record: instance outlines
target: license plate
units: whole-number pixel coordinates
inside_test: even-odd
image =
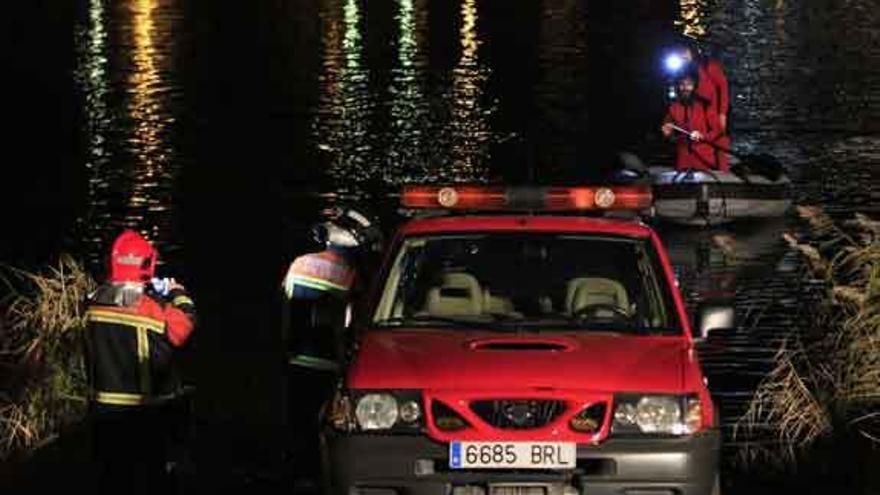
[[[449,448],[449,461],[451,469],[494,469],[505,468],[528,469],[574,469],[576,462],[576,444],[564,442],[451,442]]]

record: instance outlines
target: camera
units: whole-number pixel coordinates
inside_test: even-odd
[[[171,278],[152,278],[150,282],[150,286],[155,293],[161,296],[166,297],[170,294],[171,286]]]

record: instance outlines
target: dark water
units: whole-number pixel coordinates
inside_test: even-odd
[[[365,2],[338,0],[282,3],[260,22],[277,36],[267,47],[272,88],[265,88],[278,102],[274,132],[287,127],[289,143],[277,161],[287,192],[378,193],[377,185],[424,181],[502,180],[533,176],[546,180],[586,176],[601,168],[610,143],[639,151],[651,162],[669,161],[669,153],[653,131],[663,104],[656,65],[659,41],[676,26],[702,38],[727,65],[732,89],[732,120],[738,151],[768,151],[783,159],[798,180],[800,200],[840,211],[878,209],[880,82],[880,36],[875,30],[880,12],[872,2],[820,2],[809,3],[683,0],[679,2],[624,2],[612,8],[583,1],[542,1],[526,7],[477,0],[440,5],[425,0]],[[94,258],[110,235],[123,227],[135,227],[151,237],[173,261],[180,245],[181,174],[195,157],[187,147],[185,92],[198,93],[203,88],[186,86],[184,71],[199,71],[199,56],[187,48],[194,34],[182,23],[183,5],[177,0],[134,0],[119,2],[80,1],[75,26],[74,82],[81,114],[75,125],[82,146],[71,164],[83,170],[85,194],[75,199],[84,211],[68,234],[74,249]]]
[[[388,220],[394,204],[386,196],[403,183],[423,181],[567,180],[590,178],[608,168],[614,150],[630,149],[652,163],[668,163],[672,153],[655,132],[664,104],[657,64],[660,42],[676,28],[699,36],[726,65],[731,83],[734,149],[772,153],[784,161],[797,185],[797,202],[821,205],[836,214],[880,212],[880,11],[875,1],[698,0],[605,2],[545,0],[539,2],[391,0],[309,0],[268,3],[246,11],[214,9],[178,0],[83,0],[58,13],[44,5],[30,13],[60,29],[37,31],[49,41],[41,44],[24,27],[11,31],[18,48],[10,51],[13,110],[22,126],[41,126],[54,143],[40,143],[23,129],[12,136],[27,137],[30,151],[16,150],[9,162],[52,163],[41,171],[29,169],[7,223],[25,234],[4,242],[5,261],[35,264],[64,248],[88,259],[96,270],[108,240],[122,227],[135,227],[155,241],[165,255],[167,271],[200,276],[200,283],[203,312],[229,312],[218,287],[229,287],[244,305],[242,312],[271,310],[270,302],[257,301],[278,281],[286,260],[309,248],[302,229],[327,205],[342,198],[363,200]],[[735,297],[742,328],[718,338],[702,352],[727,428],[735,421],[781,340],[797,326],[802,307],[798,257],[786,249],[778,234],[798,225],[789,217],[776,222],[710,231],[662,229],[690,303],[720,294]],[[272,369],[248,365],[266,357],[260,346],[278,343],[268,330],[229,354],[240,342],[227,325],[223,334],[204,340],[235,389],[271,392],[280,385],[259,376]],[[210,266],[198,253],[210,252],[218,241],[241,253]],[[272,415],[271,402],[232,406],[219,427],[239,412]],[[226,393],[210,371],[196,379],[215,398]],[[719,247],[718,234],[733,237],[733,250]],[[251,276],[226,283],[223,270]],[[261,292],[241,290],[262,276]],[[15,208],[30,210],[35,222],[21,219]],[[253,325],[273,323],[272,318],[256,316]],[[29,102],[14,102],[20,92],[32,97]],[[236,144],[248,151],[225,155]],[[206,200],[223,206],[214,215]],[[248,218],[269,226],[260,231]],[[261,250],[271,255],[251,261]]]

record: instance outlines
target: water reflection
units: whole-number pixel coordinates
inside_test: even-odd
[[[128,105],[130,118],[134,127],[129,140],[136,161],[132,173],[131,193],[128,199],[128,206],[133,212],[126,216],[130,227],[138,228],[148,234],[152,239],[161,240],[167,232],[161,228],[164,219],[154,214],[167,210],[170,199],[157,189],[172,179],[168,166],[171,153],[170,145],[167,140],[167,127],[174,122],[166,107],[165,89],[159,67],[167,64],[167,53],[157,48],[155,41],[156,31],[154,15],[158,0],[138,0],[131,5],[133,32],[133,69],[128,78],[130,100]]]
[[[129,114],[134,123],[134,130],[130,139],[135,156],[142,172],[141,176],[147,180],[162,173],[169,158],[168,146],[163,143],[166,126],[174,121],[164,107],[162,96],[164,91],[162,78],[159,72],[158,65],[166,63],[166,54],[156,48],[154,39],[155,25],[153,14],[156,7],[156,0],[139,0],[132,5],[134,42],[133,51],[133,70],[128,78],[130,95]],[[130,201],[132,207],[149,201],[141,195],[144,186],[136,181],[134,193]]]
[[[93,214],[89,223],[106,223],[109,217],[106,211],[108,202],[106,168],[109,158],[108,142],[111,125],[109,103],[110,83],[108,79],[108,35],[106,27],[106,10],[102,0],[89,0],[87,17],[77,30],[77,41],[79,64],[76,73],[76,79],[82,91],[84,102],[86,152],[83,163],[89,171],[87,188],[91,210],[105,210],[105,215],[101,216]],[[91,245],[101,245],[101,236],[90,228],[84,241]]]
[[[383,171],[383,180],[388,183],[413,180],[422,180],[430,173],[433,163],[428,152],[432,142],[433,130],[429,116],[430,110],[424,87],[425,81],[426,54],[423,46],[426,37],[428,8],[426,0],[399,0],[396,16],[398,32],[397,44],[397,57],[391,72],[391,82],[388,89],[390,100],[390,128],[389,145],[386,153],[387,165]]]
[[[699,39],[706,35],[706,30],[705,19],[707,7],[707,0],[680,0],[680,17],[675,23],[682,33],[687,36]]]
[[[90,209],[80,221],[81,234],[93,261],[97,261],[107,239],[123,228],[134,228],[151,238],[166,254],[178,247],[172,241],[172,193],[179,165],[172,138],[174,121],[173,113],[174,97],[180,91],[171,72],[171,59],[176,13],[175,6],[167,0],[134,0],[121,4],[110,4],[103,0],[90,0],[87,17],[81,23],[78,44],[79,56],[77,74],[84,98],[86,141],[86,166],[89,170],[88,185]]]
[[[378,61],[369,68],[364,62],[364,24],[361,11],[363,4],[355,0],[327,2],[320,7],[323,69],[319,79],[320,93],[312,128],[317,148],[322,151],[329,175],[341,187],[340,193],[359,195],[378,181],[391,186],[414,181],[470,181],[483,179],[486,173],[491,131],[488,119],[493,110],[483,104],[485,82],[490,71],[479,59],[478,14],[476,0],[464,0],[460,8],[461,26],[459,31],[461,54],[449,77],[443,71],[431,66],[427,51],[429,4],[428,0],[398,0],[388,14],[395,24],[394,55],[391,60],[387,87],[384,92],[376,83],[385,80],[386,74],[377,70],[382,64]],[[386,11],[377,9],[384,16]]]
[[[488,120],[491,110],[483,107],[483,89],[489,75],[488,69],[479,62],[479,47],[480,43],[477,33],[478,12],[476,0],[463,0],[461,7],[461,20],[460,37],[461,53],[452,77],[451,118],[450,128],[451,132],[452,178],[459,180],[475,180],[483,177],[487,169],[486,165],[491,132]]]
[[[772,359],[781,343],[797,325],[798,300],[794,296],[801,282],[797,268],[799,259],[795,253],[786,252],[781,234],[791,227],[785,218],[770,221],[739,225],[734,227],[696,230],[665,228],[660,231],[676,273],[685,299],[692,313],[702,301],[726,301],[736,309],[737,330],[714,333],[708,344],[700,347],[700,355],[713,393],[721,410],[723,428],[729,435],[734,421],[744,413],[749,398],[757,383],[772,366]]]
[[[323,74],[319,77],[320,97],[315,119],[314,130],[318,148],[329,156],[328,174],[339,183],[342,190],[352,182],[361,182],[375,175],[377,171],[371,167],[368,159],[373,148],[368,137],[368,128],[373,108],[368,85],[370,72],[362,63],[362,44],[360,7],[357,0],[345,0],[344,4],[334,1],[323,2],[319,13],[322,27],[323,63]]]

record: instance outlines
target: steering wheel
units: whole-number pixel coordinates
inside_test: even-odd
[[[630,317],[629,313],[624,309],[614,304],[604,303],[596,303],[582,306],[572,311],[572,316],[585,319],[593,317],[599,317],[598,312],[611,312],[613,316],[616,320],[620,318],[629,319]]]

